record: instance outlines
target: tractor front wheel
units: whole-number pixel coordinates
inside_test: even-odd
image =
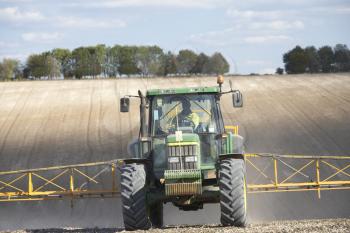
[[[246,195],[245,172],[245,163],[243,159],[228,158],[221,160],[220,164],[219,177],[220,197],[221,217],[221,221],[222,225],[227,226],[246,227]]]
[[[127,164],[122,167],[121,172],[121,190],[122,208],[124,224],[126,230],[136,230],[140,229],[145,230],[150,228],[151,224],[149,220],[147,207],[146,196],[146,172],[144,164]]]

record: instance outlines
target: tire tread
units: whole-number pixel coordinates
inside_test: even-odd
[[[244,160],[238,159],[232,159],[228,158],[221,161],[220,165],[219,176],[220,198],[221,216],[220,220],[222,225],[229,226],[246,227],[246,218],[245,195],[244,191],[245,181],[245,167]]]

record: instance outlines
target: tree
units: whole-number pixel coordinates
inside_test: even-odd
[[[160,74],[161,73],[162,65],[162,59],[164,55],[164,53],[162,49],[160,47],[156,46],[153,46],[149,48],[150,54],[150,62],[148,66],[149,66],[149,74],[154,75]]]
[[[135,46],[123,46],[119,48],[118,59],[119,63],[118,72],[121,74],[129,75],[133,74],[137,74],[141,72],[140,71],[137,66],[135,57],[137,49],[137,47]]]
[[[337,44],[334,48],[334,58],[336,70],[337,71],[343,72],[350,71],[350,52],[348,48],[345,44]]]
[[[289,51],[283,55],[283,61],[285,64],[285,69],[286,73],[290,74],[294,74],[305,73],[307,66],[308,58],[304,49],[303,50],[300,46],[296,46],[295,48]]]
[[[317,52],[317,49],[313,46],[309,46],[305,48],[305,52],[307,57],[307,66],[306,70],[310,73],[316,73],[320,72],[321,67],[320,62],[319,56]]]
[[[72,55],[72,64],[74,68],[74,74],[77,78],[81,78],[85,76],[91,76],[95,77],[103,73],[104,75],[107,71],[106,70],[107,64],[106,53],[107,49],[106,49],[105,45],[96,45],[98,46],[80,47],[73,50]]]
[[[172,52],[168,51],[166,55],[165,53],[162,58],[162,66],[160,70],[160,74],[166,76],[169,74],[175,74],[177,71],[177,66],[176,61],[177,63],[176,57]]]
[[[9,80],[14,79],[19,76],[19,61],[14,59],[7,59],[5,58],[0,64],[0,80]]]
[[[320,59],[321,69],[323,73],[327,73],[332,71],[333,70],[334,60],[334,53],[331,47],[329,46],[324,46],[318,49],[318,55]]]
[[[137,66],[143,76],[154,75],[159,73],[162,66],[162,61],[163,51],[160,47],[156,46],[140,46],[139,48],[138,46],[136,53],[136,58],[135,56]]]
[[[185,49],[187,50],[180,50],[178,55],[177,56],[176,60],[177,62],[177,72],[180,74],[187,74],[191,73],[192,70],[196,64],[197,59],[197,55],[195,52]]]
[[[106,49],[106,57],[105,70],[105,74],[109,77],[115,77],[118,75],[119,61],[119,56],[118,56],[121,46],[117,45],[114,46]]]
[[[284,69],[279,67],[277,68],[275,73],[281,75],[283,75],[284,71]]]
[[[225,73],[229,71],[229,64],[221,53],[216,52],[209,58],[204,52],[198,55],[194,52],[187,49],[179,51],[178,55],[175,55],[169,51],[165,54],[160,46],[124,46],[116,45],[112,47],[106,47],[103,43],[95,46],[79,47],[71,51],[64,48],[57,48],[38,54],[33,54],[28,57],[25,67],[18,67],[15,76],[22,77],[26,77],[43,78],[41,77],[53,78],[63,75],[64,78],[70,77],[81,78],[89,76],[94,77],[101,75],[105,77],[111,77],[119,75],[131,75],[140,74],[144,76],[154,75],[183,74],[193,74],[210,73],[214,74]],[[0,67],[1,74],[5,72],[3,67]]]
[[[26,66],[25,66],[22,71],[22,75],[24,79],[29,79],[30,77],[30,68]]]
[[[95,76],[100,75],[101,73],[105,74],[106,58],[106,46],[102,44],[100,44],[98,45],[89,47],[90,55],[92,66],[92,75]]]
[[[33,54],[29,56],[27,60],[27,67],[29,71],[29,76],[34,76],[32,77],[39,78],[45,76],[46,76],[45,57],[43,54]]]
[[[51,51],[52,56],[60,63],[61,68],[61,72],[65,78],[67,77],[71,77],[74,75],[73,70],[74,72],[73,67],[72,54],[70,50],[68,49],[56,48]]]
[[[60,72],[61,68],[59,61],[55,58],[48,52],[45,52],[41,54],[34,54],[30,56],[27,60],[27,66],[30,76],[32,76],[36,78],[47,77],[51,79],[55,77],[56,77],[60,76]]]
[[[204,64],[203,71],[207,74],[223,74],[229,72],[229,65],[227,61],[221,53],[217,52],[211,56],[206,64]]]
[[[75,77],[79,79],[83,77],[84,76],[89,75],[89,70],[90,64],[89,59],[90,55],[88,50],[87,49],[83,47],[80,47],[73,50],[72,55],[74,71],[73,74],[74,72]]]
[[[191,73],[198,74],[202,74],[204,73],[204,69],[205,63],[206,65],[209,61],[209,57],[206,54],[202,53],[200,53],[197,58],[195,65],[192,70]]]
[[[48,76],[49,79],[54,79],[52,78],[59,77],[61,74],[61,65],[59,61],[54,57],[50,55],[46,56],[45,55],[45,60],[46,74],[44,75]]]

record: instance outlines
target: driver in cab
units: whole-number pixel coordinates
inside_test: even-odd
[[[172,124],[176,126],[176,128],[181,127],[192,127],[194,131],[198,126],[200,122],[200,118],[197,113],[193,112],[192,111],[190,102],[186,99],[182,99],[181,102],[182,106],[182,110],[173,120]]]

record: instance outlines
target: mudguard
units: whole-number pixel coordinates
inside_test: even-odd
[[[118,161],[119,165],[126,164],[136,163],[139,164],[147,164],[151,163],[151,160],[147,158],[125,158],[123,159],[118,159]]]

